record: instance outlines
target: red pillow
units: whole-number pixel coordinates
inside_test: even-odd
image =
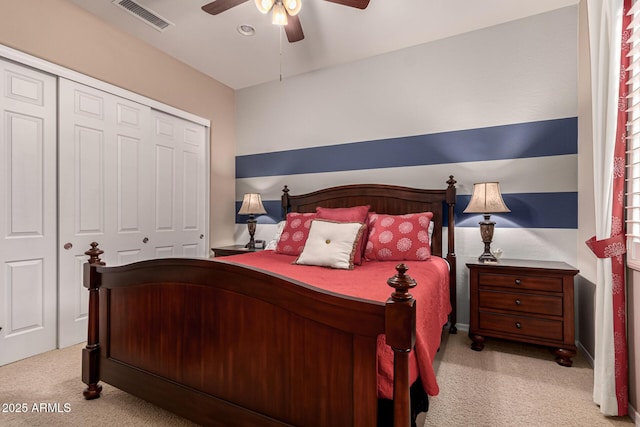
[[[345,208],[332,208],[316,207],[317,219],[326,219],[338,222],[358,222],[365,223],[370,206],[371,205],[363,205],[365,206],[360,206]]]
[[[275,252],[290,255],[299,256],[304,248],[309,232],[309,230],[312,220],[316,218],[316,213],[297,213],[293,212],[286,215],[286,222],[279,239],[276,247]]]
[[[345,208],[330,208],[316,207],[317,219],[323,219],[339,222],[359,222],[367,225],[367,216],[371,205],[364,205],[360,206]],[[354,264],[359,265],[362,263],[362,259],[366,242],[367,228],[365,227],[364,231],[359,239],[354,256]]]
[[[365,249],[365,259],[370,261],[375,260],[383,261],[424,260],[429,259],[431,254],[428,229],[433,215],[432,211],[402,215],[374,214],[370,216],[369,223],[370,233]]]

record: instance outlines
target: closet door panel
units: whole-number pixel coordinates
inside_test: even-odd
[[[0,59],[0,187],[0,315],[0,366],[56,347],[57,266],[56,261],[56,86],[55,77]]]
[[[59,321],[60,346],[65,347],[86,340],[87,326],[87,290],[83,287],[80,267],[87,258],[84,254],[94,240],[104,252],[102,259],[110,266],[147,259],[153,256],[153,250],[145,243],[152,232],[151,222],[148,218],[151,202],[149,193],[151,150],[150,137],[150,108],[68,80],[60,79],[59,87],[60,133],[59,161],[60,171],[59,187],[60,207],[60,298]]]
[[[155,232],[152,244],[155,249],[155,257],[179,256],[184,257],[206,257],[208,252],[205,246],[206,215],[206,180],[205,127],[158,111],[152,110],[154,155],[155,197]]]
[[[74,167],[74,174],[72,180],[73,188],[64,188],[65,193],[73,196],[72,205],[74,209],[73,216],[75,220],[73,224],[73,234],[78,235],[99,235],[105,232],[104,204],[105,200],[104,164],[105,140],[104,130],[87,128],[82,126],[75,126],[73,140],[73,161],[69,166],[66,161],[62,161],[62,165]],[[61,210],[67,211],[67,206],[63,206]]]
[[[155,167],[154,172],[155,180],[154,184],[155,204],[155,223],[154,232],[161,233],[175,232],[175,214],[174,203],[176,199],[176,191],[175,184],[176,170],[175,148],[155,142]]]

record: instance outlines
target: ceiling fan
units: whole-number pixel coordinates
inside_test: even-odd
[[[297,15],[300,9],[302,0],[254,0],[259,11],[266,14],[272,10],[274,24],[283,26],[289,42],[292,43],[304,39],[304,35],[300,21]],[[246,2],[247,0],[216,0],[203,6],[201,9],[210,14],[215,15],[219,14],[229,9]],[[364,9],[369,5],[369,0],[324,0],[326,1],[360,9]]]

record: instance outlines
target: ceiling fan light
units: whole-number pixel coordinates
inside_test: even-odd
[[[255,3],[257,8],[261,13],[265,14],[269,12],[273,6],[275,1],[276,0],[255,0]]]
[[[298,14],[301,8],[301,0],[283,0],[283,3],[289,15],[294,16]]]
[[[272,24],[282,26],[286,26],[288,22],[286,10],[282,3],[278,2],[273,7]]]

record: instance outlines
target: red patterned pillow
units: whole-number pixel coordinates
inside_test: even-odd
[[[301,254],[307,239],[312,220],[316,218],[316,213],[297,213],[293,212],[286,215],[286,223],[283,229],[276,247],[275,252],[284,254],[297,256]]]
[[[370,215],[369,224],[370,234],[365,249],[365,259],[370,261],[375,260],[383,261],[426,260],[430,258],[431,253],[429,239],[429,225],[433,216],[433,212],[424,212],[402,215],[396,215],[376,214]]]
[[[340,222],[357,222],[367,224],[367,216],[371,205],[364,205],[362,206],[358,206],[346,208],[330,208],[316,207],[317,219],[325,219]],[[365,229],[357,244],[357,249],[354,256],[354,264],[359,265],[362,263],[362,259],[366,242],[367,229]]]

